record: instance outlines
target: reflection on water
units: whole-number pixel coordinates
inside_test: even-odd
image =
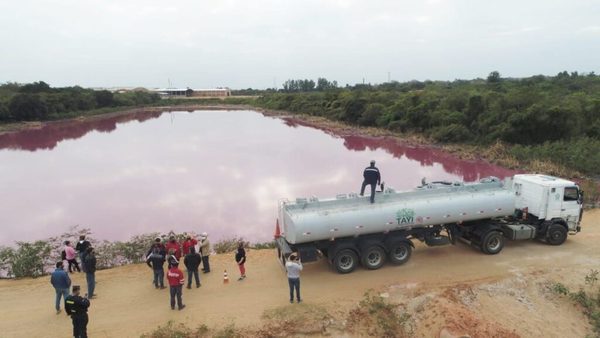
[[[145,112],[136,112],[125,115],[119,115],[103,118],[79,121],[64,121],[52,122],[35,129],[29,129],[14,133],[0,134],[0,149],[6,149],[36,151],[42,149],[51,150],[55,148],[59,142],[66,140],[77,139],[92,131],[104,132],[109,133],[113,131],[117,128],[117,124],[132,121],[142,122],[151,119],[159,117],[164,112]]]
[[[513,175],[512,171],[477,161],[463,161],[435,149],[402,145],[391,138],[381,138],[341,135],[307,126],[295,120],[265,117],[253,111],[199,111],[192,114],[181,112],[164,113],[150,112],[108,117],[90,121],[67,121],[51,123],[38,129],[0,135],[0,220],[3,230],[0,234],[0,244],[7,244],[15,240],[34,240],[58,234],[75,224],[92,228],[96,237],[110,239],[126,239],[135,234],[157,231],[208,231],[214,239],[231,236],[241,236],[254,241],[269,240],[272,235],[278,199],[314,195],[322,197],[359,190],[362,177],[362,169],[374,158],[387,185],[400,189],[409,189],[419,184],[422,176],[432,180],[473,180],[492,175],[502,177]]]

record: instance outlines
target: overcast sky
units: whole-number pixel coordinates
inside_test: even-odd
[[[166,87],[170,78],[172,86],[202,88],[225,86],[236,88],[263,88],[281,85],[285,79],[326,77],[341,84],[365,82],[378,83],[393,80],[447,80],[485,77],[490,71],[497,70],[504,76],[521,77],[539,74],[553,75],[562,70],[600,73],[600,0],[504,0],[500,1],[458,0],[338,0],[332,1],[304,0],[298,1],[276,0],[181,0],[177,1],[125,0],[1,0],[0,5],[0,81],[28,82],[42,80],[54,86],[133,86]]]

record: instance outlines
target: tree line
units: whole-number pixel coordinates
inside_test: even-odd
[[[88,89],[77,86],[72,87],[54,88],[42,81],[27,84],[7,83],[0,85],[0,122],[29,121],[53,119],[77,112],[82,112],[102,108],[146,105],[159,101],[160,97],[156,94],[142,91],[134,91],[123,93],[114,93],[107,90],[98,90]]]
[[[561,72],[554,76],[538,75],[521,79],[503,78],[496,70],[485,79],[442,81],[428,81],[390,82],[376,85],[362,84],[340,88],[336,85],[320,91],[314,90],[310,82],[293,80],[286,81],[278,93],[264,93],[255,104],[262,107],[311,114],[362,126],[374,126],[400,132],[424,134],[436,141],[446,143],[466,143],[486,145],[500,141],[510,145],[512,154],[519,159],[539,159],[548,160],[589,174],[600,175],[600,77],[593,73],[585,74]]]

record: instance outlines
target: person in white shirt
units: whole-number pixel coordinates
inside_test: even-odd
[[[300,296],[300,273],[303,268],[302,264],[299,258],[296,254],[291,254],[288,261],[287,261],[285,266],[286,268],[289,285],[290,297],[290,303],[293,303],[294,295],[294,288],[296,291],[296,299],[299,304],[302,300]]]

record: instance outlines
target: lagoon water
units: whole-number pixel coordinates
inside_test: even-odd
[[[331,197],[339,193],[358,192],[362,181],[362,171],[371,159],[375,159],[387,185],[403,191],[419,185],[422,177],[432,180],[457,180],[474,181],[490,175],[502,177],[513,175],[513,171],[478,161],[464,161],[435,149],[407,146],[392,139],[337,134],[308,126],[289,118],[266,117],[255,111],[176,111],[172,112],[146,112],[100,118],[92,120],[55,122],[36,129],[0,135],[0,245],[8,245],[18,240],[27,241],[58,235],[75,225],[91,228],[96,239],[124,240],[136,234],[175,231],[208,232],[213,240],[227,237],[240,236],[252,241],[266,241],[272,239],[279,199],[314,196]]]

